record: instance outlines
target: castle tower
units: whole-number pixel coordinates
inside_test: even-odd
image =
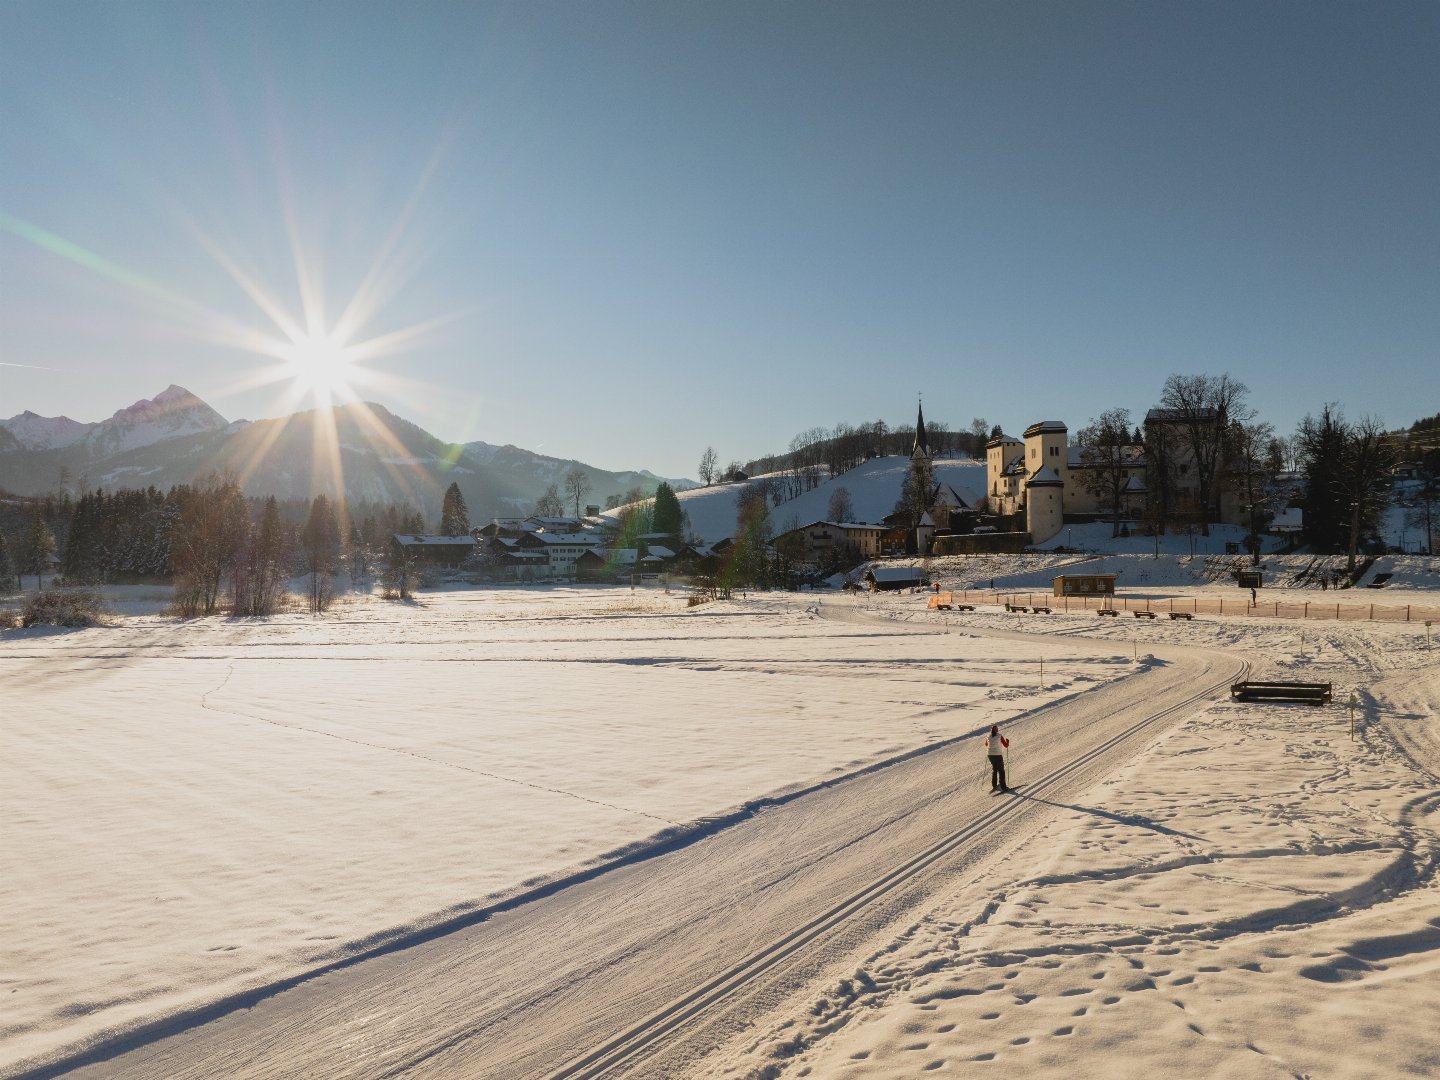
[[[1061,421],[1044,421],[1032,425],[1025,430],[1025,469],[1028,477],[1025,483],[1026,524],[1032,543],[1043,543],[1057,535],[1063,525],[1065,490],[1068,468],[1068,428]]]

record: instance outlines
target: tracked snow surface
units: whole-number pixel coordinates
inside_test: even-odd
[[[1440,1068],[1440,732],[1440,649],[1418,624],[1213,617],[1181,622],[927,609],[925,595],[760,594],[687,610],[682,594],[594,588],[429,592],[414,606],[356,596],[324,618],[182,622],[125,608],[106,626],[78,632],[0,631],[6,842],[0,849],[0,1076],[600,1075],[587,1053],[622,1032],[653,1032],[630,1057],[616,1049],[612,1075],[762,1078],[938,1075],[1348,1077],[1428,1075]],[[627,944],[579,982],[552,973],[548,955],[590,923],[565,907],[590,889]],[[1333,681],[1336,705],[1232,704],[1219,687],[1247,664],[1251,676]],[[742,921],[688,960],[646,965],[682,929],[675,911],[718,909],[728,889]],[[935,561],[945,586],[1033,587],[1047,557]],[[881,830],[924,821],[951,846],[929,878],[885,875],[920,854]],[[1014,795],[990,796],[978,737],[997,721],[1013,734]],[[1201,666],[1213,691],[1136,724],[1114,718]],[[1155,560],[1140,590],[1183,596],[1220,589],[1175,558]],[[1374,590],[1376,602],[1434,604],[1424,564],[1406,563],[1405,591]],[[558,906],[558,921],[509,959],[501,931]],[[312,1009],[350,994],[364,1006],[337,1008],[344,1038],[311,1021]],[[758,882],[795,831],[794,868]],[[564,987],[610,981],[625,993],[564,996]],[[513,1000],[488,1028],[473,1018],[480,1002]],[[828,841],[830,820],[853,819],[858,839]],[[801,874],[824,862],[835,881],[823,888]],[[642,890],[605,895],[611,879]],[[1345,700],[1357,699],[1354,741]]]

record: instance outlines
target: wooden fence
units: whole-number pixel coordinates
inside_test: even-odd
[[[1370,603],[1260,601],[1252,605],[1247,596],[1230,599],[1201,597],[1154,600],[1105,595],[1055,597],[1052,592],[1013,592],[985,590],[981,591],[956,591],[952,593],[956,603],[1046,607],[1055,612],[1080,612],[1105,608],[1127,611],[1182,612],[1197,615],[1212,615],[1341,621],[1440,622],[1440,606],[1390,605]]]

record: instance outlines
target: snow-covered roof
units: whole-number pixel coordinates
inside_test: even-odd
[[[1148,489],[1144,481],[1139,474],[1135,474],[1128,479],[1123,487],[1123,491],[1128,494],[1141,494],[1146,493]]]
[[[1092,448],[1074,444],[1067,446],[1067,466],[1072,469],[1087,469],[1110,465],[1111,461],[1110,448]],[[1140,468],[1145,466],[1143,446],[1127,445],[1118,448],[1119,452],[1114,459],[1116,464],[1123,468]]]
[[[402,546],[410,547],[445,546],[475,546],[476,540],[468,534],[460,535],[432,535],[394,534],[394,540]]]
[[[1033,436],[1044,433],[1068,433],[1068,428],[1062,421],[1054,420],[1048,420],[1035,423],[1025,429],[1024,435],[1027,439]]]
[[[666,546],[655,544],[648,544],[648,555],[661,559],[666,559],[673,558],[675,554],[673,550]]]
[[[1063,486],[1063,482],[1054,469],[1047,465],[1036,470],[1027,481],[1027,486]]]
[[[1277,512],[1267,530],[1271,532],[1299,532],[1303,527],[1303,509],[1299,507],[1288,507]]]
[[[933,500],[933,504],[963,509],[970,509],[969,505],[961,495],[948,483],[942,482],[937,485],[936,493]]]
[[[924,573],[921,569],[914,567],[873,567],[866,571],[866,576],[881,582],[901,582],[923,579]]]
[[[991,438],[986,445],[987,449],[1005,445],[1023,445],[1023,441],[1015,437],[1002,433],[1001,435]]]

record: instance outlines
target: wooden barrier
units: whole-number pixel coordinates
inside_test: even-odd
[[[1305,702],[1315,706],[1332,702],[1333,688],[1331,683],[1314,683],[1263,681],[1244,681],[1231,685],[1232,699],[1240,701],[1263,700],[1292,700]]]

